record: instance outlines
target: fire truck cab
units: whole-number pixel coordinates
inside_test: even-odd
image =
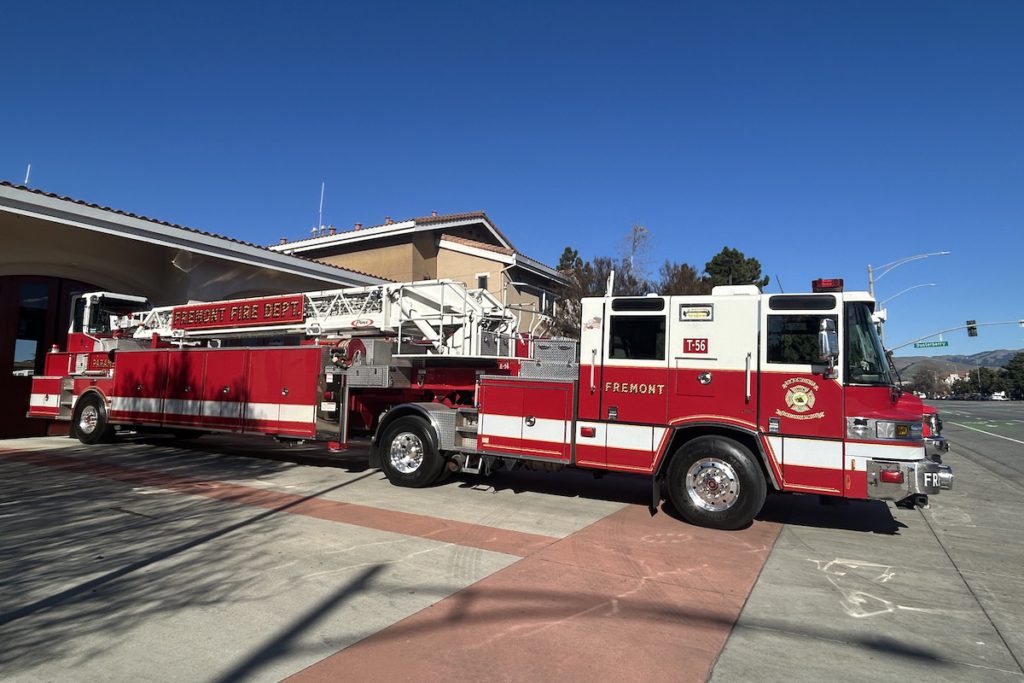
[[[663,485],[677,510],[691,523],[731,529],[747,524],[759,511],[769,490],[843,498],[888,500],[918,504],[952,484],[952,470],[924,457],[921,404],[898,390],[871,318],[873,299],[865,292],[844,292],[841,281],[818,281],[810,294],[763,294],[753,286],[716,287],[709,296],[584,298],[579,347],[563,339],[536,344],[535,351],[513,376],[482,376],[471,426],[456,413],[451,430],[439,425],[436,412],[417,417],[410,412],[395,412],[396,426],[385,416],[375,442],[374,460],[395,484],[419,486],[443,468],[474,471],[512,465],[556,469],[567,466],[649,475],[655,484],[655,502]],[[476,443],[458,440],[459,429],[476,435]]]

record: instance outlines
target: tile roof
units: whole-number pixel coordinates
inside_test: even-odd
[[[234,243],[239,245],[271,252],[278,255],[283,255],[279,252],[274,251],[265,246],[214,233],[137,214],[90,202],[13,183],[0,179],[0,186],[29,192],[38,195],[69,202],[79,205],[112,213],[119,215],[185,231]],[[331,267],[343,271],[383,280],[391,280],[380,276],[334,265],[292,254],[288,255],[292,257],[313,263]]]
[[[405,224],[422,225],[437,225],[451,222],[468,221],[478,221],[487,223],[504,243],[513,244],[508,238],[483,211],[450,214],[433,215],[400,220],[389,220],[385,223],[365,226],[357,224],[361,227],[344,230],[335,229],[335,233],[325,234],[319,234],[312,237],[289,241],[272,245],[275,249],[283,246],[298,245],[337,236],[348,236],[358,233],[366,233],[370,231],[382,231],[381,229]]]
[[[494,224],[482,210],[475,212],[468,212],[453,214],[435,215],[413,218],[414,221],[419,224],[431,224],[474,219],[486,220],[493,226]]]
[[[444,240],[484,250],[498,253],[510,256],[517,254],[516,250],[502,247],[466,238],[449,235],[442,235]]]

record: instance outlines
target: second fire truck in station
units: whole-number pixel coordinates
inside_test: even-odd
[[[33,378],[30,416],[70,421],[72,433],[85,443],[98,443],[124,431],[165,430],[185,438],[208,432],[261,433],[284,439],[325,441],[332,450],[344,449],[351,431],[372,435],[371,461],[396,486],[430,486],[452,472],[488,474],[502,468],[559,469],[569,467],[642,475],[652,480],[652,509],[665,492],[684,520],[700,525],[731,530],[750,524],[771,491],[919,504],[952,485],[952,469],[925,456],[920,399],[899,390],[872,321],[873,299],[865,292],[844,292],[841,280],[818,280],[809,294],[763,294],[754,286],[716,287],[710,295],[584,298],[579,340],[535,338],[519,329],[516,313],[487,292],[442,280],[174,306],[140,311],[140,300],[107,293],[88,294],[77,301],[67,348],[49,352],[44,375]]]

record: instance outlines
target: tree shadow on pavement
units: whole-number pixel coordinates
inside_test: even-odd
[[[84,661],[116,649],[142,622],[156,623],[191,610],[201,612],[256,599],[247,588],[281,560],[261,550],[261,544],[281,542],[292,537],[291,528],[282,525],[288,509],[357,480],[352,480],[272,509],[257,509],[221,501],[0,459],[0,679],[28,675],[36,665],[56,661]]]

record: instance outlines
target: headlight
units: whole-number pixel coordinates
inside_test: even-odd
[[[918,422],[908,422],[876,421],[876,438],[888,440],[915,440],[922,438],[922,425]]]

